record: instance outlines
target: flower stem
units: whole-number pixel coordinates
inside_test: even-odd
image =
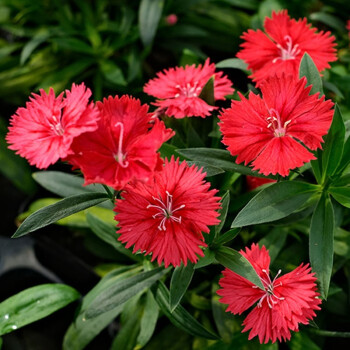
[[[310,329],[310,332],[314,333],[318,335],[329,337],[350,338],[350,332],[341,332],[331,331],[316,329]]]
[[[109,197],[113,204],[115,204],[114,198],[114,194],[111,191],[107,185],[102,184],[102,185],[107,193]]]

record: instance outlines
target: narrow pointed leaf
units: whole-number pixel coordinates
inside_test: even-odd
[[[237,236],[241,229],[242,228],[233,228],[224,233],[220,235],[214,240],[213,244],[214,246],[218,246],[223,245],[232,240]]]
[[[140,4],[139,11],[139,27],[141,39],[144,45],[147,46],[151,44],[155,36],[161,16],[164,4],[164,0],[142,0]]]
[[[130,250],[125,248],[123,244],[118,240],[118,235],[115,226],[109,224],[101,220],[94,215],[88,213],[86,216],[89,226],[94,233],[102,240],[110,245],[114,248],[120,253],[136,261],[140,261],[140,259],[137,255],[133,254]]]
[[[328,191],[330,191],[329,192],[335,200],[344,206],[348,208],[350,208],[350,187],[330,187]]]
[[[318,70],[315,64],[310,56],[307,52],[305,52],[300,63],[299,70],[299,77],[301,78],[305,76],[307,80],[307,86],[312,85],[312,90],[311,88],[310,94],[315,94],[319,92],[321,97],[324,93],[323,92],[323,87],[321,78]]]
[[[170,307],[172,313],[180,302],[188,287],[192,279],[194,272],[194,265],[190,262],[185,266],[183,265],[176,267],[173,273],[170,284]]]
[[[140,349],[145,346],[152,336],[155,330],[159,314],[159,307],[151,291],[149,289],[147,292],[144,310],[140,323],[140,332],[137,339],[137,344],[134,350]]]
[[[326,137],[325,143],[323,147],[322,157],[323,179],[327,176],[332,176],[337,170],[342,158],[343,151],[344,145],[345,131],[345,127],[341,113],[338,106],[336,104],[335,108],[332,125]]]
[[[231,59],[226,59],[217,63],[216,64],[216,68],[232,68],[241,70],[246,72],[248,71],[248,67],[246,63],[242,60],[238,58],[229,58]]]
[[[214,84],[215,76],[212,76],[205,85],[202,90],[199,96],[199,98],[203,99],[206,103],[213,106],[215,105],[214,90]]]
[[[235,157],[232,157],[228,151],[220,149],[202,148],[189,148],[187,149],[177,149],[177,153],[191,160],[196,161],[201,161],[215,167],[220,168],[226,171],[238,172],[238,173],[266,178],[267,177],[252,171],[251,168],[241,165],[235,163]]]
[[[17,238],[44,227],[80,211],[89,208],[110,198],[104,193],[86,193],[65,198],[58,202],[38,210],[27,218],[16,231],[12,238]]]
[[[81,350],[106,327],[123,311],[124,304],[120,305],[120,306],[95,318],[89,319],[86,318],[86,313],[92,303],[100,293],[110,288],[114,284],[133,276],[140,272],[141,268],[142,267],[128,266],[119,268],[111,272],[101,279],[101,280],[84,298],[81,307],[80,312],[65,334],[63,345],[63,350]]]
[[[285,181],[283,182],[275,183],[264,189],[251,199],[248,203],[238,214],[230,227],[239,227],[256,224],[270,222],[283,218],[287,216],[298,209],[318,190],[318,186],[302,182],[292,181]]]
[[[263,284],[260,279],[255,270],[251,264],[245,257],[235,250],[227,247],[220,247],[215,253],[216,260],[221,264],[234,272],[250,281],[255,285],[264,290]]]
[[[0,335],[9,333],[17,329],[41,319],[66,306],[80,297],[80,295],[76,290],[69,286],[60,284],[45,284],[29,288],[7,299],[0,304]]]
[[[194,269],[198,269],[209,265],[213,263],[215,260],[215,252],[212,250],[208,248],[204,250],[204,256],[200,258],[198,262],[194,265]]]
[[[97,298],[93,301],[89,309],[86,313],[88,319],[97,317],[102,314],[111,310],[119,306],[144,289],[148,288],[168,272],[171,270],[160,267],[153,270],[144,272],[126,279],[113,285],[107,290],[105,290],[99,294]]]
[[[41,171],[33,173],[34,180],[47,190],[59,196],[64,197],[85,193],[90,193],[97,192],[104,193],[105,191],[101,184],[92,184],[87,186],[83,186],[84,180],[82,177],[57,171]]]
[[[320,199],[311,220],[309,250],[311,266],[317,277],[320,285],[320,293],[323,298],[327,299],[333,263],[333,255],[334,225],[335,227],[334,218],[334,214],[332,204],[328,196],[323,195]]]
[[[179,304],[172,313],[171,311],[169,301],[169,291],[163,283],[159,281],[155,294],[155,298],[162,311],[175,326],[194,336],[196,336],[208,339],[218,339],[217,335],[209,331],[203,326]]]
[[[222,229],[225,223],[228,211],[230,200],[230,193],[231,192],[227,191],[226,192],[222,197],[220,201],[221,205],[220,214],[219,218],[220,222],[219,224],[215,226],[215,231],[216,235],[221,232]]]

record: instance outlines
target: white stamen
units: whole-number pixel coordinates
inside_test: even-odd
[[[266,293],[262,296],[257,304],[258,307],[262,307],[262,304],[265,299],[269,307],[270,308],[274,308],[272,307],[280,301],[281,301],[285,299],[284,297],[279,297],[274,294],[274,288],[278,287],[282,285],[282,283],[275,284],[276,279],[277,279],[281,272],[281,270],[279,270],[272,282],[268,273],[265,269],[262,269],[262,272],[265,274],[267,278],[262,278],[264,277],[259,276],[264,286],[265,292]],[[257,286],[252,286],[253,288],[257,288]]]
[[[287,35],[283,38],[285,39],[287,48],[282,47],[280,44],[275,45],[277,46],[277,47],[280,51],[280,56],[273,59],[272,62],[275,63],[279,60],[294,60],[296,57],[301,51],[298,44],[297,44],[293,46],[292,39],[289,35]]]
[[[277,110],[276,110],[272,108],[268,110],[269,114],[269,117],[265,118],[268,123],[267,128],[271,128],[273,130],[274,136],[278,137],[282,137],[285,136],[287,127],[290,122],[291,124],[291,120],[286,121],[282,128],[281,122],[281,118]],[[272,118],[272,123],[271,121]]]
[[[163,200],[155,197],[151,197],[154,201],[159,203],[159,205],[154,204],[150,204],[146,207],[147,209],[152,208],[157,209],[159,212],[151,216],[155,219],[159,219],[159,215],[162,218],[159,225],[158,224],[158,229],[161,231],[166,231],[166,226],[165,224],[167,220],[168,219],[178,223],[181,223],[182,218],[181,217],[177,217],[173,215],[176,211],[183,209],[185,206],[184,204],[179,206],[178,207],[173,209],[172,195],[167,191],[166,192],[167,197],[166,200],[166,205],[163,201]]]

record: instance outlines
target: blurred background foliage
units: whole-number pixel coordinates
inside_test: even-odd
[[[320,30],[330,31],[336,36],[339,60],[323,76],[326,96],[339,103],[349,133],[350,107],[350,62],[349,39],[346,23],[350,14],[350,2],[342,0],[263,0],[35,0],[0,0],[0,165],[2,194],[13,213],[3,211],[4,217],[12,222],[19,212],[23,212],[30,202],[38,197],[38,189],[31,176],[33,169],[22,159],[6,148],[5,136],[9,119],[19,106],[24,106],[30,93],[53,86],[57,94],[73,84],[83,82],[92,90],[94,99],[99,100],[109,95],[128,94],[142,98],[143,103],[150,100],[142,91],[142,86],[160,70],[177,65],[200,63],[207,57],[216,62],[235,57],[241,42],[240,35],[249,28],[262,28],[264,18],[271,15],[271,11],[286,8],[293,18],[307,17],[309,22]],[[257,342],[246,343],[247,335],[240,335],[241,320],[224,312],[224,308],[211,293],[201,294],[203,290],[212,290],[208,281],[215,277],[217,281],[217,269],[211,266],[196,277],[193,285],[197,286],[186,294],[186,302],[204,324],[209,323],[204,312],[212,309],[216,326],[224,342],[213,344],[211,350],[228,350],[233,343],[236,349],[251,349],[260,348]],[[261,225],[253,230],[243,230],[240,234],[240,245],[245,245],[253,239],[274,247],[275,265],[291,269],[300,264],[301,258],[308,259],[305,243],[311,213],[303,213],[298,222],[280,222],[281,225],[294,223],[287,231],[284,226]],[[339,331],[349,329],[349,299],[350,247],[349,232],[338,227],[335,236],[335,253],[334,280],[329,298],[317,322],[328,326],[335,322]],[[151,350],[163,347],[169,349],[204,349],[212,344],[197,337],[191,344],[191,337],[169,324],[155,336],[146,348]],[[202,147],[201,131],[208,133],[216,122],[207,119],[199,128],[198,120],[171,121],[178,130],[179,136],[172,141],[176,147]],[[230,203],[230,215],[243,207],[254,193],[246,193],[244,178],[226,173],[212,182],[223,190],[229,189],[235,200]],[[111,264],[100,265],[95,269],[101,275],[115,267],[115,252],[107,253],[107,248],[96,237],[86,234],[86,248],[101,258],[106,258]],[[226,68],[225,72],[233,82],[236,89],[246,92],[250,82],[245,71]],[[288,346],[291,350],[306,349],[320,349],[305,333],[295,334]],[[348,210],[334,203],[338,226],[349,226]],[[214,127],[210,141],[212,146],[219,147],[220,139]],[[181,128],[188,130],[188,139],[180,140]],[[86,223],[86,218],[74,217],[82,228]],[[171,23],[167,17],[173,14],[177,15],[177,23]],[[325,349],[332,344],[329,340],[322,340]],[[174,150],[169,144],[168,150],[171,154]],[[18,210],[19,197],[23,202]],[[276,345],[265,349],[278,349]]]

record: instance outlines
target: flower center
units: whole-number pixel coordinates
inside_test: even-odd
[[[116,154],[114,154],[115,161],[116,160],[119,164],[120,166],[124,168],[128,167],[129,163],[130,162],[126,161],[125,160],[127,154],[122,152],[122,147],[124,131],[124,127],[123,123],[119,122],[118,121],[115,125],[115,127],[120,127],[120,130],[118,142],[118,149]]]
[[[282,47],[279,43],[277,46],[280,51],[280,56],[275,58],[272,62],[274,63],[278,61],[279,59],[282,60],[292,60],[296,58],[296,57],[301,51],[298,44],[297,44],[293,46],[292,40],[290,36],[286,35],[284,39],[286,43],[286,48]]]
[[[198,82],[194,82],[193,84],[188,83],[184,86],[178,85],[175,86],[178,92],[176,93],[175,98],[177,98],[181,96],[186,97],[198,97],[202,89],[202,87]]]
[[[277,297],[274,293],[274,288],[282,285],[282,283],[275,284],[276,278],[280,275],[281,271],[282,270],[279,270],[272,282],[269,275],[265,269],[261,270],[266,276],[266,278],[259,277],[262,282],[265,289],[265,293],[260,299],[257,305],[259,308],[262,307],[262,303],[265,298],[270,309],[271,308],[280,301],[286,299],[283,297]],[[258,288],[257,286],[253,286],[253,288]]]
[[[281,137],[285,136],[287,127],[291,120],[286,121],[283,125],[283,127],[282,128],[281,119],[279,113],[274,109],[269,109],[269,117],[266,118],[267,124],[268,122],[267,128],[271,129],[276,137]]]
[[[53,116],[52,114],[51,119],[52,122],[48,122],[52,131],[58,136],[62,136],[64,134],[64,130],[61,124],[60,118],[57,118],[54,114]]]
[[[152,197],[154,201],[158,202],[160,204],[158,205],[150,204],[146,207],[148,208],[154,208],[158,210],[158,213],[157,213],[151,216],[155,219],[161,218],[160,225],[159,223],[158,229],[166,231],[166,229],[165,222],[169,219],[179,223],[181,223],[181,216],[179,217],[174,216],[173,213],[185,207],[185,205],[184,204],[177,207],[178,208],[173,208],[172,198],[172,194],[171,196],[167,190],[166,193],[167,197],[166,200],[166,205],[161,199],[154,197]]]

